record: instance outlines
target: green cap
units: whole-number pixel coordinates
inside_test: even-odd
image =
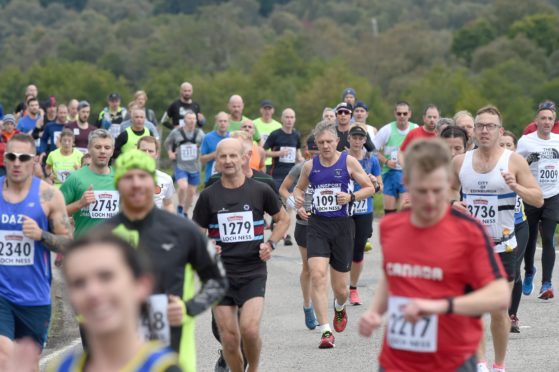
[[[156,181],[156,162],[151,156],[144,152],[136,149],[132,149],[122,154],[116,159],[115,166],[115,171],[114,175],[115,187],[118,187],[118,183],[121,177],[131,170],[137,169],[142,170],[152,175],[155,183]]]

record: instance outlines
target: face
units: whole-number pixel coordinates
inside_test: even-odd
[[[190,131],[194,130],[196,123],[197,119],[195,114],[193,113],[188,113],[184,116],[184,120],[186,129]]]
[[[108,101],[108,105],[110,110],[115,111],[117,110],[120,105],[121,100],[119,99],[112,99]]]
[[[513,151],[517,150],[516,149],[516,147],[514,143],[514,139],[511,137],[506,135],[502,135],[499,141],[499,145],[503,148]]]
[[[351,117],[351,111],[345,109],[341,109],[336,112],[336,116],[339,124],[343,125],[348,124],[349,124]]]
[[[353,114],[356,122],[363,123],[365,123],[368,116],[368,113],[365,109],[361,107],[357,107],[356,109],[355,107]]]
[[[68,115],[68,111],[67,107],[63,106],[59,106],[57,112],[57,121],[60,123],[65,123],[67,120]]]
[[[260,108],[260,112],[262,117],[267,120],[271,119],[275,111],[274,107],[268,106],[269,107],[264,107]]]
[[[292,129],[294,126],[296,120],[294,111],[290,109],[286,109],[282,114],[282,119],[281,117],[283,127],[286,129]]]
[[[108,138],[98,138],[90,141],[88,149],[91,156],[91,162],[97,167],[102,168],[108,166],[109,161],[113,154],[114,148],[113,144],[112,139]]]
[[[460,117],[459,116],[455,122],[457,126],[465,130],[467,133],[470,140],[474,138],[474,119],[468,115],[464,115]]]
[[[425,129],[426,129],[431,132],[435,131],[437,121],[438,121],[440,116],[438,110],[434,108],[429,108],[426,112],[423,118]]]
[[[555,120],[555,112],[548,110],[542,110],[537,113],[535,120],[538,132],[542,134],[547,135],[551,133]]]
[[[88,158],[82,158],[82,167],[87,167],[91,165],[91,157],[86,157]]]
[[[61,136],[60,139],[60,144],[61,148],[66,149],[64,150],[72,149],[74,141],[73,137],[71,136]]]
[[[141,108],[145,107],[146,101],[147,103],[147,97],[144,95],[142,94],[138,96],[135,101],[137,105]]]
[[[181,98],[186,101],[190,100],[192,96],[193,92],[193,88],[191,84],[187,83],[183,83],[180,88],[180,90]]]
[[[92,245],[75,252],[67,257],[64,266],[70,301],[75,311],[83,317],[85,326],[89,334],[101,336],[113,334],[132,322],[138,322],[140,304],[146,300],[150,290],[149,282],[145,279],[141,280],[135,279],[131,271],[126,264],[122,255],[115,247],[106,243]]]
[[[355,96],[351,94],[347,94],[344,98],[344,102],[351,104],[353,107],[355,104],[356,98]]]
[[[447,144],[448,145],[451,152],[452,156],[453,157],[457,155],[462,154],[465,152],[464,142],[463,142],[462,138],[456,137],[452,137],[454,138],[443,138],[443,139]]]
[[[14,131],[15,127],[15,125],[11,122],[7,122],[5,123],[4,124],[2,130],[7,133],[12,133]]]
[[[90,115],[90,111],[91,111],[90,107],[83,107],[83,108],[79,110],[79,118],[82,123],[83,123],[87,122]]]
[[[426,175],[421,174],[416,170],[411,170],[410,179],[405,181],[409,194],[411,203],[412,213],[417,219],[423,223],[431,223],[436,221],[446,209],[448,204],[448,195],[450,186],[448,170],[442,167]]]
[[[499,117],[490,113],[484,113],[476,116],[474,125],[475,137],[477,139],[477,143],[480,148],[493,148],[499,146],[499,139],[503,133],[503,129],[500,123]]]
[[[155,143],[150,143],[146,141],[141,141],[139,144],[139,150],[144,152],[151,156],[153,158],[157,160],[158,155]]]
[[[244,108],[244,104],[242,100],[239,98],[232,98],[229,102],[228,106],[230,114],[236,117],[241,116]]]
[[[29,143],[17,141],[10,141],[6,148],[4,156],[4,161],[6,169],[6,175],[9,181],[20,184],[30,178],[33,174],[35,159],[34,147]],[[31,155],[31,159],[24,161],[17,159],[10,161],[7,156],[8,153],[28,154]]]
[[[366,141],[366,137],[359,135],[352,135],[348,137],[348,139],[349,143],[352,150],[362,150],[364,145]]]
[[[222,114],[218,116],[217,115],[216,122],[218,130],[220,133],[224,133],[228,130],[229,124],[229,119],[228,115],[224,114]]]
[[[336,149],[339,141],[339,138],[333,133],[329,131],[325,131],[321,133],[315,139],[315,144],[316,142],[321,157],[325,159],[330,159],[334,157],[336,153]]]
[[[56,107],[52,107],[52,106],[47,108],[47,113],[48,118],[54,118],[56,115],[57,110]]]
[[[38,90],[36,86],[34,85],[30,85],[26,88],[25,95],[26,96],[30,96],[37,97],[38,95]]]
[[[133,111],[132,118],[132,125],[136,126],[137,127],[143,127],[143,126],[145,122],[145,112],[144,110],[136,109]]]
[[[409,121],[411,115],[411,111],[407,105],[400,105],[398,106],[397,106],[394,112],[395,118],[397,123],[401,125],[406,125]]]
[[[334,111],[333,110],[329,110],[323,113],[323,119],[327,121],[334,122],[336,118],[336,115]]]
[[[74,118],[77,114],[78,110],[78,106],[79,102],[76,100],[71,100],[68,106],[68,113],[70,117]]]
[[[255,130],[253,122],[248,120],[242,123],[241,130],[242,130],[248,133],[252,136],[254,136]]]
[[[216,157],[216,167],[218,167],[224,176],[232,177],[241,172],[243,162],[242,149],[242,145],[240,141],[236,139],[226,139],[219,143],[217,150]]]
[[[39,111],[40,107],[38,101],[34,100],[35,101],[31,101],[28,106],[28,110],[31,114],[35,115],[40,112]]]
[[[152,207],[153,200],[153,196],[155,192],[155,185],[153,177],[148,172],[138,169],[134,169],[127,172],[120,179],[118,183],[118,190],[121,196],[121,200],[124,206],[132,210],[144,210]]]

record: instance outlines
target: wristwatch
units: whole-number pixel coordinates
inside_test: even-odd
[[[265,243],[267,243],[271,246],[272,250],[275,250],[276,248],[276,243],[271,240],[269,240]]]
[[[356,198],[354,193],[352,191],[350,194],[350,202],[353,203],[355,202]]]

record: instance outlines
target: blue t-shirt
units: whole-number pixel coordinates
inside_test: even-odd
[[[209,154],[215,151],[219,142],[224,139],[229,137],[229,132],[227,132],[225,136],[220,136],[216,131],[212,131],[205,136],[203,141],[201,145],[201,155]],[[217,173],[214,166],[215,160],[211,160],[206,163],[205,170],[205,182],[209,182],[208,181],[212,174]]]
[[[378,177],[381,173],[381,167],[377,157],[373,154],[370,158],[367,154],[363,159],[359,160],[359,162],[367,175],[371,174]],[[353,214],[357,215],[368,214],[373,213],[373,199],[374,198],[371,197],[355,202],[353,206]],[[361,187],[358,182],[354,182],[353,186],[355,192],[359,191]]]
[[[35,128],[36,124],[40,117],[40,115],[38,115],[36,119],[32,119],[28,114],[20,119],[17,125],[17,129],[21,132],[23,133],[27,133],[31,131]]]
[[[4,116],[4,110],[2,105],[0,103],[0,120],[2,120]]]
[[[64,129],[65,125],[55,122],[49,122],[45,127],[44,131],[41,137],[39,150],[39,154],[45,152],[49,153],[57,148],[56,146],[56,142],[59,136],[60,136],[60,132]]]

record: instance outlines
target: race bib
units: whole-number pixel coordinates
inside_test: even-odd
[[[498,197],[496,196],[472,196],[467,198],[466,201],[470,214],[471,214],[485,225],[489,227],[496,225],[499,225],[498,201]]]
[[[295,163],[296,157],[296,148],[294,147],[286,147],[282,146],[281,148],[280,146],[280,151],[282,151],[287,150],[287,154],[279,157],[279,162],[284,163]]]
[[[53,145],[56,145],[57,144],[61,134],[61,131],[58,131],[53,133],[53,138],[54,142]]]
[[[71,172],[67,170],[59,170],[57,173],[57,178],[60,183],[64,183],[67,178],[70,174]]]
[[[210,175],[214,175],[214,174],[218,173],[216,169],[216,161],[214,160],[212,164]]]
[[[538,163],[538,181],[540,185],[552,185],[556,184],[559,178],[559,174],[558,165],[556,160],[541,159]]]
[[[179,127],[181,127],[181,128],[185,126],[185,124],[184,119],[180,119],[179,122]]]
[[[0,230],[0,265],[7,266],[25,266],[34,264],[34,241],[24,236],[21,231]]]
[[[318,212],[329,212],[341,210],[342,206],[337,204],[337,200],[336,197],[337,193],[341,192],[341,187],[335,187],[325,188],[319,187],[314,190],[313,197],[313,205],[314,209]]]
[[[219,212],[218,217],[219,230],[221,242],[228,243],[234,243],[238,242],[251,241],[255,239],[254,230],[254,224],[252,211],[246,211],[244,212],[220,213]]]
[[[264,144],[269,136],[269,134],[261,134],[261,140],[263,144]]]
[[[120,129],[120,124],[111,124],[109,128],[109,131],[114,138],[118,137],[120,135],[121,127]]]
[[[406,321],[402,312],[403,308],[410,300],[404,297],[390,296],[388,307],[388,322],[386,330],[388,344],[394,349],[418,352],[437,352],[438,325],[438,315],[424,316],[415,323]]]
[[[522,199],[518,196],[517,195],[516,200],[514,212],[516,214],[521,212],[522,210]]]
[[[96,201],[90,204],[89,205],[89,212],[90,218],[99,219],[107,219],[112,217],[118,213],[119,209],[119,195],[118,191],[114,191],[94,191]]]
[[[79,128],[73,128],[73,132],[75,136],[77,136],[81,133],[80,132]]]
[[[370,212],[368,206],[368,198],[366,199],[360,200],[355,202],[354,204],[355,206],[354,213],[357,214],[365,214]]]
[[[180,146],[180,151],[181,159],[184,161],[189,161],[194,160],[197,158],[198,152],[196,144],[184,144]]]
[[[147,302],[147,313],[142,316],[140,327],[140,332],[145,340],[157,340],[161,342],[166,346],[170,346],[170,325],[167,316],[167,311],[168,299],[166,294],[158,294],[150,296]]]

